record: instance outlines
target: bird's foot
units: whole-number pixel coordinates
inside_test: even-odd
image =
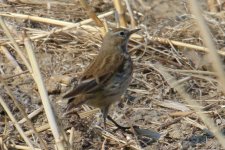
[[[121,130],[128,133],[132,133],[132,132],[128,130],[132,127],[125,127],[118,124],[115,120],[111,118],[112,117],[108,115],[107,118],[109,120],[118,128],[113,131]]]

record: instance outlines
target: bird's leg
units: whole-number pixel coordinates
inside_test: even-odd
[[[115,120],[110,117],[112,116],[107,115],[107,119],[108,119],[113,123],[114,123],[117,128],[122,130],[125,131],[128,129],[132,128],[130,127],[124,127],[118,124]]]
[[[115,120],[111,118],[112,117],[108,115],[109,106],[107,106],[101,109],[103,115],[104,123],[104,128],[106,128],[106,118],[112,122],[113,124],[114,122],[114,124],[117,128],[127,132],[126,130],[130,129],[132,127],[124,127],[118,124]]]
[[[103,115],[104,127],[105,129],[106,127],[106,120],[109,108],[109,106],[107,106],[101,109]]]

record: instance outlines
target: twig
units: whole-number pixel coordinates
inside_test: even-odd
[[[191,119],[187,117],[184,117],[183,119],[194,126],[202,130],[206,129],[206,127],[200,124],[194,120]]]
[[[22,115],[27,122],[29,126],[34,132],[35,134],[38,138],[41,144],[42,148],[46,150],[48,149],[46,144],[39,134],[38,133],[34,126],[33,125],[33,124],[29,118],[28,117],[26,113],[19,102],[17,101],[19,100],[16,100],[11,91],[7,85],[4,80],[0,81],[3,83],[5,90],[6,88],[7,93],[13,101],[16,106],[19,110]]]
[[[169,57],[173,57],[167,53],[164,52],[153,47],[149,45],[146,46],[145,44],[136,40],[132,39],[130,41],[134,42],[136,45],[139,44],[138,46],[143,46],[143,47],[147,46],[145,47],[153,50],[159,53]],[[132,52],[132,49],[131,50]]]
[[[184,90],[182,85],[178,85],[180,86],[173,87],[180,95],[185,102],[189,105],[192,106],[196,106],[191,108],[198,114],[198,115],[201,119],[215,135],[219,140],[221,143],[223,140],[223,144],[222,142],[221,145],[225,144],[223,137],[219,131],[219,130],[214,123],[212,119],[209,118],[206,114],[202,113],[201,109],[201,105],[195,101],[191,101],[190,102],[191,98]],[[162,67],[159,65],[156,66],[155,65],[155,70],[157,70],[164,78],[168,83],[169,85],[173,85],[172,84],[177,81],[169,74],[163,70],[161,69],[156,69]],[[218,137],[219,135],[219,139]]]
[[[189,76],[187,77],[182,78],[178,80],[177,80],[170,85],[171,87],[172,88],[178,85],[180,85],[185,82],[191,79],[191,77]]]
[[[169,116],[174,117],[183,117],[191,113],[192,112],[194,111],[176,111],[178,112],[169,113]]]
[[[53,34],[59,33],[63,31],[70,30],[70,29],[78,27],[92,22],[94,20],[90,19],[89,19],[76,23],[66,26],[64,25],[65,27],[55,30],[49,31],[51,32],[44,33],[44,34],[31,37],[29,37],[33,40],[41,38],[48,37]],[[111,15],[115,12],[114,11],[110,11],[108,12],[98,16],[99,18],[103,18],[107,16]],[[11,42],[4,42],[6,43],[1,43],[1,45],[3,45],[13,43]],[[92,27],[92,28],[89,26],[88,26],[89,28],[97,30],[95,27]],[[16,42],[21,42],[21,40],[16,40]]]
[[[221,84],[222,90],[223,88],[223,93],[225,93],[225,74],[222,68],[223,68],[223,66],[219,57],[216,51],[216,49],[215,45],[212,40],[210,33],[210,31],[206,24],[206,23],[203,18],[200,11],[198,6],[198,2],[191,0],[190,2],[191,4],[192,12],[198,19],[196,20],[199,27],[200,31],[202,35],[203,40],[205,44],[208,48],[209,55],[210,57],[208,58],[212,60],[212,65],[216,73]],[[225,147],[225,142],[224,145]]]
[[[69,22],[58,20],[47,18],[35,16],[28,15],[15,13],[0,13],[0,16],[2,16],[16,18],[31,20],[36,22],[40,22],[50,24],[61,26],[70,26],[76,24],[80,24],[82,25],[87,24],[93,21],[92,19],[83,20],[83,21],[76,23]],[[113,14],[115,12],[113,11],[109,11],[109,12],[102,14],[96,17],[100,18],[104,18]]]
[[[225,93],[225,80],[224,73],[223,69],[222,64],[219,57],[217,51],[216,53],[216,48],[212,40],[210,35],[210,31],[205,22],[201,14],[200,9],[199,3],[195,0],[190,0],[191,8],[192,13],[197,17],[197,20],[196,20],[199,27],[199,29],[202,35],[203,40],[209,51],[210,58],[214,61],[212,61],[212,65],[217,75],[219,81],[222,88],[223,93]],[[208,127],[214,134],[218,141],[225,150],[225,141],[224,137],[220,131],[216,126],[212,120],[202,114],[200,114],[201,117],[204,122]],[[194,100],[193,103],[194,105]]]
[[[23,72],[21,68],[17,62],[7,49],[6,47],[2,46],[1,47],[1,48],[6,57],[10,60],[11,63],[15,66],[17,73],[19,73]]]
[[[186,74],[184,70],[184,72],[180,71],[178,71],[178,73],[183,74],[183,75],[197,78],[206,80],[207,81],[219,83],[220,82],[212,77],[209,77],[202,75],[195,74],[190,72],[190,73],[187,72]],[[166,69],[168,72],[172,72],[170,71],[169,71]]]
[[[43,111],[43,106],[41,106],[41,107],[34,111],[28,115],[28,118],[31,119],[41,112]],[[27,121],[26,118],[24,118],[22,119],[17,123],[21,124]]]
[[[37,85],[42,101],[45,111],[50,127],[52,132],[55,139],[56,144],[58,149],[63,150],[64,150],[63,140],[63,136],[60,132],[55,116],[55,115],[52,109],[44,83],[40,72],[40,69],[36,60],[36,59],[32,45],[32,44],[29,38],[25,35],[24,42],[31,65],[33,69],[33,77]]]
[[[101,147],[101,150],[105,150],[106,149],[105,145],[107,141],[107,139],[105,137]]]
[[[49,124],[44,124],[46,125],[43,125],[39,127],[36,128],[37,132],[42,132],[49,129],[50,128]],[[32,130],[28,130],[30,131],[26,131],[25,134],[25,135],[29,136],[33,134],[35,132]]]
[[[62,2],[52,1],[46,1],[32,0],[21,0],[17,1],[13,0],[8,0],[8,2],[13,3],[18,3],[19,2],[24,4],[37,5],[45,5],[49,3],[51,4],[49,5],[69,5],[74,6],[75,4],[70,3],[66,2]]]
[[[25,134],[23,130],[20,126],[19,124],[14,117],[6,103],[4,101],[2,97],[0,95],[0,103],[4,109],[5,111],[6,112],[13,123],[13,124],[16,128],[20,134],[21,136],[30,148],[30,149],[35,150],[35,149],[30,140]]]
[[[20,145],[10,144],[9,147],[12,148],[22,150],[30,150],[30,148],[26,146]],[[42,149],[36,148],[33,149],[36,150],[40,150]]]
[[[209,75],[214,76],[217,75],[213,72],[208,71],[194,70],[187,70],[175,69],[167,68],[163,67],[163,69],[169,72],[173,72],[184,73],[194,74]]]
[[[70,130],[69,142],[70,146],[70,150],[73,150],[73,146],[74,136],[74,132],[75,130],[73,126]]]
[[[167,127],[171,125],[176,123],[182,119],[186,116],[188,116],[194,113],[195,112],[190,112],[188,113],[183,116],[176,118],[173,120],[169,122],[163,124],[157,129],[158,131]]]
[[[28,20],[32,20],[32,21],[45,23],[54,25],[63,26],[69,26],[75,24],[71,22],[62,21],[48,18],[41,17],[28,15],[23,14],[13,13],[8,12],[6,13],[0,13],[0,16],[8,17],[17,18]]]
[[[91,7],[88,5],[86,0],[79,0],[81,4],[87,12],[88,16],[92,19],[93,19],[93,20],[96,24],[98,27],[104,27],[103,22],[99,19],[94,11],[92,11]]]
[[[8,150],[8,149],[5,144],[5,142],[3,142],[3,137],[0,137],[0,148],[4,150]]]
[[[168,44],[170,43],[174,45],[179,46],[185,47],[197,50],[204,52],[209,52],[208,48],[200,46],[190,44],[177,41],[171,40],[170,40],[166,38],[157,37],[149,36],[148,39],[152,41],[156,41],[164,44]],[[214,49],[216,50],[218,54],[225,56],[225,52],[223,51]]]
[[[6,80],[19,76],[23,74],[29,73],[29,71],[27,70],[25,71],[24,71],[20,73],[13,75],[5,75],[2,77],[5,81]]]
[[[128,0],[125,0],[125,1],[129,15],[131,20],[131,24],[132,28],[135,28],[136,26],[137,25],[133,15],[133,12],[130,5]]]
[[[23,54],[21,50],[13,37],[9,31],[2,17],[0,15],[0,23],[5,33],[13,45],[15,49],[15,50],[21,58],[25,64],[28,70],[31,72],[31,68],[29,63],[25,56]]]

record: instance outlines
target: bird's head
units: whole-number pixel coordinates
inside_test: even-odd
[[[122,28],[116,28],[112,30],[107,33],[106,34],[103,40],[103,44],[105,44],[105,46],[116,47],[114,46],[119,46],[123,49],[126,49],[129,38],[132,34],[140,30],[141,29],[136,29],[130,30]]]

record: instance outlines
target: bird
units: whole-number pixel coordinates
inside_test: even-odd
[[[90,65],[85,69],[83,73],[80,77],[78,85],[63,96],[64,99],[68,99],[66,111],[70,111],[72,108],[77,107],[83,104],[86,104],[93,107],[100,108],[103,115],[104,124],[106,127],[106,118],[110,119],[115,125],[115,123],[108,115],[109,109],[111,105],[117,101],[120,101],[122,96],[128,87],[131,81],[133,72],[133,63],[130,55],[128,52],[128,42],[131,35],[141,29],[133,29],[131,30],[123,28],[114,28],[106,33],[104,37],[98,54]]]

